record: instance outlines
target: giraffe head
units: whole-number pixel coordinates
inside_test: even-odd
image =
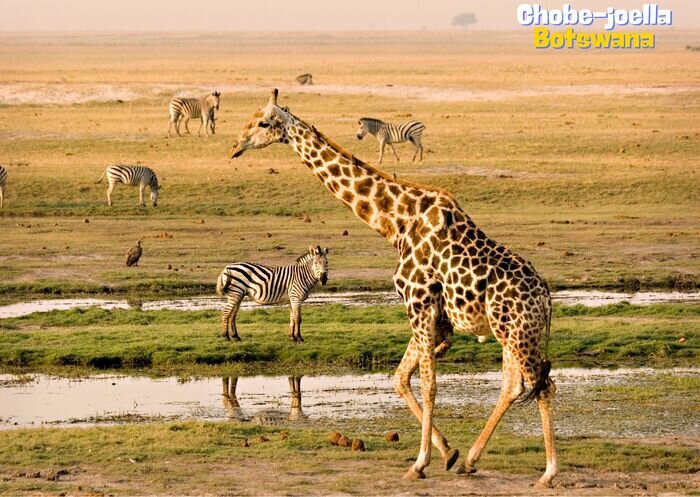
[[[311,257],[311,264],[313,273],[315,278],[320,281],[323,286],[327,283],[328,267],[327,254],[330,249],[326,248],[322,249],[318,244],[316,247],[312,246],[309,247],[309,253]]]
[[[251,149],[263,148],[275,143],[279,143],[286,140],[285,124],[289,119],[289,114],[288,109],[279,107],[277,103],[278,90],[274,89],[266,106],[263,107],[253,114],[239,135],[238,139],[231,148],[230,153],[230,158],[236,158],[243,154],[246,150]]]

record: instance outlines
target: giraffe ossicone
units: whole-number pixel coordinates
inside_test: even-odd
[[[461,208],[452,195],[442,189],[413,184],[389,175],[361,161],[333,141],[277,103],[278,91],[274,89],[266,105],[251,116],[230,151],[231,158],[239,157],[247,150],[266,147],[274,143],[287,143],[328,190],[359,218],[389,241],[398,250],[399,262],[393,278],[396,290],[404,302],[412,331],[412,337],[394,376],[395,389],[421,423],[422,431],[420,450],[417,459],[405,475],[406,479],[421,479],[429,463],[432,445],[440,452],[446,469],[450,469],[460,455],[432,423],[436,389],[436,359],[449,350],[454,330],[485,338],[493,335],[503,348],[503,381],[499,400],[484,428],[457,472],[463,474],[474,473],[475,465],[494,430],[507,409],[525,392],[525,382],[531,389],[525,399],[536,400],[541,414],[546,456],[546,470],[539,480],[539,486],[549,486],[557,471],[552,414],[555,386],[549,375],[551,366],[546,353],[551,321],[551,297],[547,285],[530,263],[484,234]],[[422,407],[411,390],[410,378],[418,370],[420,375]]]

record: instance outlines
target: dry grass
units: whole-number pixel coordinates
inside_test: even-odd
[[[378,150],[374,140],[355,141],[355,119],[366,114],[397,121],[410,115],[427,123],[424,164],[384,163],[384,168],[405,178],[450,189],[473,218],[490,235],[528,257],[555,286],[697,286],[700,184],[697,168],[700,113],[697,84],[700,77],[695,55],[684,48],[693,34],[678,32],[652,53],[534,52],[525,36],[479,34],[297,35],[119,36],[17,36],[0,38],[0,99],[13,95],[69,99],[99,93],[109,100],[60,105],[0,105],[0,157],[10,174],[0,226],[0,279],[5,301],[23,294],[115,290],[200,292],[213,286],[217,273],[229,261],[245,259],[279,263],[293,258],[313,242],[332,246],[331,277],[335,286],[389,285],[396,258],[389,246],[342,207],[299,163],[290,150],[278,145],[231,162],[225,154],[248,115],[264,103],[269,86],[282,86],[281,102],[362,158],[374,162]],[[216,137],[166,139],[168,99],[176,92],[203,92],[214,87],[224,90]],[[105,207],[105,185],[93,184],[107,165],[118,162],[140,162],[155,168],[164,186],[158,210],[136,208],[137,191],[117,187],[114,208]],[[137,238],[144,238],[143,267],[133,270],[122,267],[124,254]],[[308,70],[320,86],[299,90],[288,85],[295,75]],[[486,92],[487,101],[445,101],[456,90]],[[433,87],[443,101],[427,101],[415,87]],[[566,95],[572,85],[584,85],[584,95]],[[409,145],[402,145],[398,153],[408,159]],[[641,86],[653,93],[635,93]],[[272,166],[280,175],[266,174]]]

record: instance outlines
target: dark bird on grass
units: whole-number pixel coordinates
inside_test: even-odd
[[[133,247],[128,251],[126,259],[126,266],[134,266],[138,265],[138,262],[143,252],[142,246],[142,242],[143,241],[139,240],[136,246]]]

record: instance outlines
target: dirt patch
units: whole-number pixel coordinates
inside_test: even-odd
[[[516,171],[504,169],[477,167],[462,165],[446,165],[420,169],[411,172],[411,176],[435,176],[461,174],[464,175],[479,176],[491,178],[516,179],[533,179],[554,178],[559,177],[562,175],[550,173],[541,173],[525,171]]]
[[[201,466],[206,465],[206,471],[193,478],[187,478],[193,468],[192,461],[168,461],[161,476],[153,474],[154,465],[135,459],[124,459],[121,463],[130,474],[129,478],[107,474],[87,465],[81,465],[81,470],[64,472],[54,481],[55,489],[47,493],[52,495],[61,491],[99,489],[105,492],[130,493],[138,489],[140,494],[164,496],[179,495],[346,495],[395,496],[422,495],[426,496],[463,495],[499,496],[506,495],[620,496],[635,495],[687,495],[700,491],[700,476],[687,474],[646,472],[640,473],[606,472],[581,469],[563,472],[556,478],[553,489],[534,489],[537,475],[504,473],[482,469],[472,476],[459,476],[452,472],[445,472],[436,461],[427,469],[427,479],[415,482],[405,482],[400,478],[410,463],[403,461],[369,460],[365,453],[348,453],[348,458],[314,463],[311,453],[308,468],[291,467],[284,461],[272,461],[246,457],[238,457],[226,463],[197,462]],[[13,475],[2,475],[7,483],[20,482],[28,477]],[[151,468],[135,471],[138,466]]]

